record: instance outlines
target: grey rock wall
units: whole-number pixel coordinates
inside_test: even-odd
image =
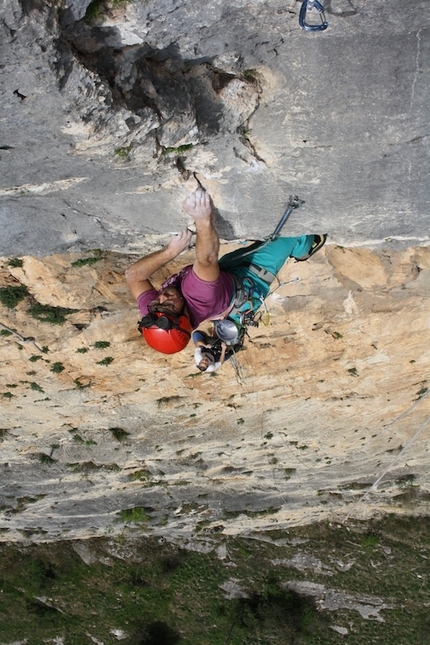
[[[87,19],[88,0],[51,1],[5,0],[1,1],[2,91],[0,158],[0,255],[43,254],[98,247],[136,251],[145,247],[144,236],[175,232],[187,224],[179,203],[196,184],[193,173],[210,189],[219,211],[220,233],[227,239],[262,237],[272,231],[291,193],[298,195],[307,202],[291,219],[287,231],[292,234],[323,230],[338,244],[373,245],[389,241],[404,245],[428,243],[429,169],[429,10],[424,0],[399,3],[394,0],[324,0],[329,28],[322,33],[305,33],[298,25],[299,2],[237,0],[232,2],[176,0],[101,4],[98,18]]]

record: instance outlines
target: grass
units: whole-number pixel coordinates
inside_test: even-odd
[[[97,365],[108,366],[113,362],[114,358],[109,356],[101,360],[96,362]]]
[[[184,144],[184,145],[176,147],[167,147],[163,149],[163,154],[165,155],[174,154],[179,156],[190,150],[194,147],[194,144]]]
[[[60,362],[54,362],[51,366],[51,368],[50,368],[53,373],[60,373],[65,369],[63,364]]]
[[[57,462],[56,461],[55,459],[54,459],[49,455],[45,453],[40,453],[39,455],[39,459],[40,463],[47,465],[51,465]]]
[[[72,262],[71,265],[73,267],[80,267],[88,265],[91,265],[98,262],[103,259],[101,258],[103,257],[91,257],[87,258],[83,258]]]
[[[7,261],[7,265],[13,268],[21,268],[23,265],[23,260],[19,258],[11,258]]]
[[[124,509],[118,512],[118,522],[122,522],[128,524],[132,523],[137,524],[148,522],[149,518],[144,508],[139,506],[128,509]]]
[[[122,160],[127,160],[131,151],[133,147],[133,144],[130,144],[130,145],[118,148],[115,151],[115,155],[121,159]]]
[[[117,512],[120,523],[139,525],[123,529],[118,537],[87,540],[86,547],[94,556],[92,564],[85,564],[75,552],[72,540],[28,545],[0,543],[0,611],[3,643],[24,642],[31,645],[60,640],[66,645],[89,645],[93,642],[116,645],[118,629],[125,633],[124,645],[340,645],[427,645],[430,625],[428,609],[430,590],[428,569],[430,518],[387,517],[383,522],[350,523],[348,527],[327,523],[267,533],[264,541],[218,535],[207,526],[201,526],[214,548],[212,552],[193,552],[157,538],[142,537],[148,519],[145,507],[138,506]],[[364,619],[350,601],[342,608],[329,611],[319,607],[313,598],[294,591],[286,585],[293,581],[319,584],[335,591],[336,597],[344,595],[380,597],[389,608],[379,611],[384,622]],[[302,554],[301,562],[311,562],[305,572],[288,564],[272,565],[275,559],[288,562],[297,554]],[[312,569],[312,556],[322,562],[331,575]],[[223,561],[218,558],[215,549],[219,543],[226,547],[227,555]],[[353,562],[349,570],[339,571],[337,564]],[[334,625],[348,631],[346,637],[333,630]],[[34,500],[23,498],[25,505]]]
[[[398,478],[395,480],[395,484],[400,488],[407,488],[415,485],[416,475],[412,474],[408,474]]]
[[[258,71],[255,69],[252,68],[244,70],[243,75],[243,76],[245,80],[254,81],[258,79]]]
[[[77,433],[73,431],[72,437],[75,442],[82,445],[98,445],[96,444],[98,443],[93,440],[86,440],[83,438]]]
[[[92,0],[86,9],[85,18],[89,23],[101,16],[103,11],[103,0]]]
[[[37,362],[38,360],[42,360],[43,357],[40,355],[31,355],[28,360],[31,362]]]
[[[86,383],[86,384],[81,382],[80,378],[75,378],[74,381],[75,386],[79,389],[84,389],[90,387],[90,383]]]
[[[29,384],[30,388],[34,391],[42,392],[43,393],[44,391],[40,385],[39,385],[35,382],[30,382]]]
[[[96,341],[93,346],[97,349],[104,349],[109,347],[110,346],[110,342],[108,341]]]
[[[130,433],[119,427],[109,428],[109,430],[117,441],[122,442],[126,440]]]
[[[132,0],[92,0],[88,6],[85,14],[85,18],[87,22],[92,22],[98,18],[103,17],[110,9],[114,9],[122,5],[128,4]]]
[[[35,303],[29,307],[28,314],[35,319],[51,324],[60,325],[66,323],[66,316],[74,312],[76,310],[59,307],[55,307],[39,303]]]
[[[148,470],[144,469],[140,469],[136,471],[133,471],[135,472],[129,474],[129,479],[133,481],[141,481],[145,482],[150,480],[152,476],[150,472]]]
[[[0,288],[0,303],[7,308],[12,309],[16,307],[28,294],[27,286],[23,285],[14,286],[8,285],[9,286]]]

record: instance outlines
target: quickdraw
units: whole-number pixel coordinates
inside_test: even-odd
[[[327,29],[328,23],[325,19],[324,6],[317,0],[304,0],[301,6],[299,17],[299,24],[302,29],[306,31],[312,31],[310,32],[321,31]],[[308,13],[309,13],[315,8],[319,14],[321,22],[320,24],[313,24],[306,22],[306,18]]]

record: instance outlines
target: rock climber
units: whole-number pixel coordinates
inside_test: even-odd
[[[194,221],[196,230],[195,253],[194,263],[167,279],[157,291],[149,279],[154,273],[191,246],[192,232],[188,229],[173,237],[165,247],[141,258],[126,270],[126,280],[131,293],[136,300],[142,319],[138,326],[148,345],[159,352],[170,354],[183,350],[190,340],[192,331],[203,321],[210,320],[238,319],[244,310],[256,309],[262,304],[270,289],[270,285],[289,256],[303,262],[308,259],[324,245],[327,236],[314,234],[292,237],[280,237],[267,243],[255,242],[244,250],[240,249],[219,258],[220,241],[214,223],[212,202],[208,192],[199,187],[184,200],[183,209]],[[227,344],[234,345],[236,339]]]

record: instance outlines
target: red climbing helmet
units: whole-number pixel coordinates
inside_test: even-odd
[[[138,325],[138,329],[142,334],[149,346],[158,351],[167,354],[172,354],[183,350],[187,345],[191,337],[192,327],[189,318],[184,315],[180,315],[176,316],[171,313],[167,313],[162,311],[152,311],[142,318]]]

